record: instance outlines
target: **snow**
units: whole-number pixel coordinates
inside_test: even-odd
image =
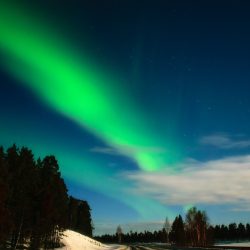
[[[250,247],[250,242],[248,241],[244,241],[246,242],[238,242],[226,243],[222,244],[224,243],[216,244],[214,245],[218,246],[229,246],[244,247]]]
[[[64,233],[64,235],[61,241],[63,243],[64,247],[60,248],[57,248],[57,250],[126,250],[127,248],[126,246],[118,245],[105,245],[97,241],[96,241],[89,237],[83,235],[79,233],[75,232],[71,230],[66,230]]]

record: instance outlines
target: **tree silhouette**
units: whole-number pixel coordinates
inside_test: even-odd
[[[120,225],[117,227],[116,234],[118,239],[118,243],[121,243],[122,239],[122,234],[123,234],[121,226]]]
[[[201,211],[196,208],[197,207],[193,207],[188,210],[188,211],[186,215],[186,229],[187,241],[193,246],[203,246],[207,245],[207,238],[208,222],[208,218],[205,212],[206,211]]]
[[[88,236],[92,237],[92,233],[93,229],[91,215],[91,210],[87,202],[82,200],[76,199],[71,196],[69,200],[68,215],[68,220],[69,228],[73,230]]]
[[[39,159],[35,161],[32,151],[24,146],[20,149],[15,144],[6,151],[0,146],[0,249],[16,249],[21,247],[25,244],[31,249],[36,250],[41,248],[45,249],[58,247],[61,235],[64,230],[69,227],[68,222],[68,213],[70,204],[66,186],[59,170],[58,162],[54,156],[46,156],[43,160]],[[78,209],[79,217],[78,222],[79,230],[91,236],[92,232],[90,209],[86,201],[81,201]]]
[[[172,224],[172,226],[171,231],[169,236],[170,240],[176,244],[177,245],[184,245],[185,243],[185,235],[183,219],[182,218],[180,214],[179,216],[177,216]]]
[[[169,234],[171,229],[171,225],[168,219],[168,217],[166,217],[163,228],[163,236],[165,240],[164,241],[166,240],[166,242],[169,242]]]

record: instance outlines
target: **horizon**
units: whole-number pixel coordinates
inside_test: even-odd
[[[20,2],[14,0],[0,2],[0,57],[0,109],[1,113],[0,134],[0,144],[6,148],[16,143],[18,147],[26,146],[32,149],[36,158],[54,154],[58,160],[61,173],[67,185],[69,194],[77,198],[87,200],[92,210],[92,217],[95,228],[94,234],[115,233],[118,224],[126,231],[137,229],[154,231],[162,228],[166,217],[171,221],[179,214],[183,215],[192,206],[207,211],[211,224],[250,223],[250,197],[248,191],[250,187],[250,51],[249,47],[250,37],[250,3],[239,1],[146,1],[142,4],[138,1],[105,1],[91,0],[62,3],[57,0],[31,2],[27,0]]]

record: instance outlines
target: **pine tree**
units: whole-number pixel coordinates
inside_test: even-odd
[[[69,200],[68,213],[68,220],[69,228],[85,235],[92,237],[93,228],[92,223],[91,214],[91,210],[89,205],[86,201],[77,199],[71,196]]]
[[[45,249],[58,247],[62,232],[68,227],[69,204],[70,204],[66,186],[59,170],[58,162],[54,156],[47,156],[42,160],[35,161],[32,151],[24,146],[20,149],[14,144],[5,154],[3,147],[0,147],[0,248],[7,249],[7,248],[14,249],[21,247],[25,244],[29,245],[29,249],[36,250],[41,248]],[[92,237],[92,232],[91,209],[86,201],[77,200],[77,203],[73,217],[74,226],[79,228],[81,232]],[[7,247],[7,241],[11,243]],[[70,201],[74,201],[73,197]]]
[[[7,204],[9,190],[8,179],[8,175],[7,168],[5,160],[5,155],[3,147],[0,147],[0,248],[2,244],[3,248],[5,246],[5,242],[10,233],[11,229],[11,222],[10,213],[8,209]]]
[[[182,219],[181,215],[180,215],[176,217],[172,225],[171,231],[170,234],[170,240],[176,244],[177,245],[184,245],[185,243],[185,235],[183,219]]]

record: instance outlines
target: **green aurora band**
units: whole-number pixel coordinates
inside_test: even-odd
[[[32,120],[16,120],[12,122],[19,124],[18,128],[13,130],[8,123],[10,120],[0,123],[0,132],[1,142],[6,148],[15,143],[18,145],[29,145],[34,153],[36,158],[50,155],[52,151],[58,160],[62,173],[66,180],[78,185],[80,187],[85,186],[104,195],[120,201],[133,209],[138,215],[138,220],[161,219],[161,216],[166,213],[170,216],[174,218],[174,213],[170,209],[149,197],[145,197],[131,193],[128,187],[131,188],[135,185],[121,175],[118,169],[114,169],[107,167],[105,162],[98,158],[93,161],[93,158],[83,152],[78,153],[67,146],[67,144],[59,142],[51,137],[51,131],[46,131],[43,135],[37,127],[28,128],[27,124],[32,123]],[[93,206],[93,211],[96,209]]]
[[[76,122],[83,127],[112,147],[120,154],[131,158],[142,170],[149,171],[155,171],[174,164],[178,159],[176,147],[168,138],[162,139],[153,129],[147,126],[147,120],[142,113],[138,111],[126,91],[119,86],[118,82],[106,72],[105,75],[87,56],[80,55],[73,50],[64,39],[62,39],[43,22],[37,20],[26,10],[11,6],[1,0],[0,7],[0,48],[4,56],[3,66],[16,77],[18,78],[20,83],[28,87],[44,102],[50,107],[67,117]]]

